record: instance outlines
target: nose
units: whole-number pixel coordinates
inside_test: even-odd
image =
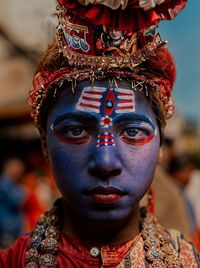
[[[107,179],[111,177],[120,175],[122,171],[122,163],[120,158],[117,153],[116,147],[114,146],[103,146],[99,147],[95,147],[97,148],[91,154],[91,158],[90,160],[88,170],[89,168],[89,173],[94,176],[103,179]]]

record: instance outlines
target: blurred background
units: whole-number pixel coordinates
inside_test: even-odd
[[[0,0],[0,146],[0,241],[0,247],[6,247],[11,244],[16,237],[23,233],[28,232],[33,228],[39,216],[46,210],[50,208],[53,202],[59,195],[48,166],[42,155],[39,136],[30,118],[30,110],[26,103],[27,98],[31,85],[34,72],[40,57],[47,45],[53,38],[56,24],[54,0],[34,0],[30,1],[22,0]],[[185,9],[173,22],[161,22],[160,31],[163,38],[169,41],[168,46],[174,55],[177,65],[177,78],[173,94],[176,104],[176,109],[174,117],[170,119],[165,131],[165,139],[163,149],[164,154],[162,163],[158,170],[153,187],[155,199],[155,213],[165,227],[180,229],[187,237],[195,242],[200,250],[200,237],[199,233],[200,225],[200,134],[200,114],[199,110],[200,102],[200,18],[199,14],[200,6],[200,1],[190,0]]]

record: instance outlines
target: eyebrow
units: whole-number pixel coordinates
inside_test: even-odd
[[[72,113],[68,112],[70,113],[65,113],[61,115],[57,116],[53,123],[55,125],[63,121],[64,120],[77,120],[81,122],[87,121],[88,122],[97,124],[99,120],[97,117],[91,114],[86,113],[84,112]]]
[[[128,113],[120,115],[112,121],[114,122],[112,123],[116,123],[116,124],[133,121],[134,122],[144,122],[148,124],[154,129],[155,129],[155,126],[151,120],[152,119],[150,119],[144,115],[132,113],[126,114]]]

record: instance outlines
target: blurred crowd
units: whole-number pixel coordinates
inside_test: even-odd
[[[174,117],[169,123],[165,132],[165,138],[162,145],[163,151],[163,157],[156,174],[152,187],[155,191],[155,213],[160,222],[167,228],[180,230],[189,240],[193,241],[200,252],[200,249],[200,189],[200,140],[198,128],[193,122],[186,122],[176,113]]]
[[[0,247],[5,247],[12,243],[13,240],[22,233],[29,232],[35,224],[36,220],[44,211],[48,209],[57,195],[48,167],[42,156],[38,147],[39,140],[38,135],[33,126],[30,117],[30,111],[27,105],[27,96],[30,89],[34,72],[39,59],[42,53],[54,35],[53,27],[54,21],[55,1],[49,0],[43,0],[42,3],[38,0],[31,1],[19,0],[0,0],[0,142],[1,146],[0,161],[1,170],[0,181]],[[37,145],[34,149],[35,141]]]
[[[40,154],[35,152],[30,152],[27,159],[23,159],[20,155],[11,155],[3,160],[0,178],[0,247],[7,247],[20,235],[31,231],[42,214],[51,207],[55,199],[59,195],[52,179],[48,166]]]

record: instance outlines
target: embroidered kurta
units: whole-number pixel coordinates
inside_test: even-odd
[[[91,253],[91,247],[87,243],[81,242],[76,238],[61,234],[59,245],[59,252],[57,256],[58,267],[91,268],[103,267],[112,268],[123,268],[127,261],[130,263],[132,268],[145,268],[144,258],[145,258],[143,247],[143,240],[140,234],[133,239],[125,243],[117,244],[110,246],[104,246],[99,249],[99,253],[94,258]],[[4,250],[0,250],[0,268],[25,268],[25,256],[27,249],[30,236],[28,235],[18,238],[16,241],[10,248]],[[170,231],[170,234],[172,239],[172,243],[179,255],[183,267],[188,268],[196,268],[200,267],[200,260],[199,256],[195,251],[192,244],[186,242],[178,232]]]

